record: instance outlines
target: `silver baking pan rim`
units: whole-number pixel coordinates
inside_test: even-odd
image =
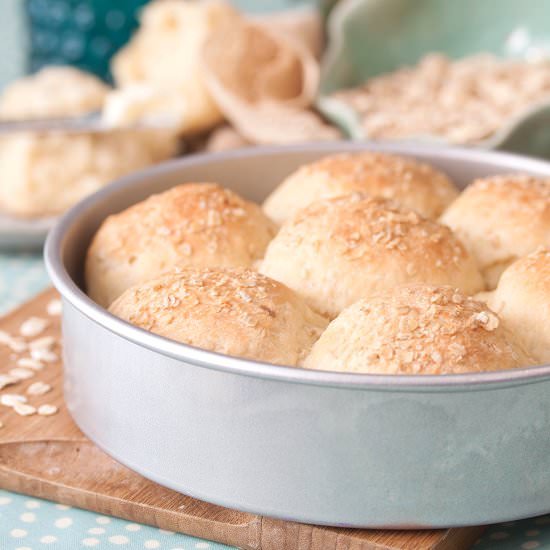
[[[205,164],[205,160],[218,160],[246,158],[256,154],[284,154],[288,152],[311,151],[312,143],[303,145],[251,147],[229,152],[196,154],[189,157],[169,161],[120,179],[82,201],[64,214],[49,234],[45,246],[44,256],[47,269],[53,283],[64,299],[90,319],[115,334],[129,341],[161,354],[194,365],[210,369],[255,377],[301,384],[362,390],[391,391],[444,391],[487,390],[489,385],[496,387],[534,383],[542,379],[550,378],[550,365],[535,366],[524,368],[491,372],[445,375],[386,375],[328,372],[281,366],[217,353],[197,348],[159,336],[132,325],[114,316],[91,300],[76,283],[66,269],[64,262],[64,246],[68,231],[77,219],[95,205],[106,200],[110,195],[135,185],[136,177],[145,173],[150,177],[161,176],[178,168]],[[550,175],[550,163],[509,153],[491,152],[462,148],[412,145],[405,142],[388,144],[361,142],[327,142],[313,144],[317,151],[326,153],[365,150],[371,150],[429,158],[437,151],[444,158],[459,162],[486,161],[494,160],[502,170],[520,171]]]

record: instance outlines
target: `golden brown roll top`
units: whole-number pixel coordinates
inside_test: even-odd
[[[343,309],[357,300],[374,295],[406,282],[420,282],[458,287],[467,294],[472,294],[484,288],[482,278],[472,257],[448,228],[424,218],[414,211],[398,207],[393,202],[359,193],[319,201],[302,210],[283,225],[275,238],[267,248],[260,270],[264,274],[282,282],[303,296],[314,309],[334,317]]]
[[[359,301],[344,310],[329,326],[314,346],[304,365],[308,369],[380,374],[443,374],[492,371],[527,366],[534,362],[515,342],[512,336],[502,325],[498,316],[483,304],[450,287],[438,287],[427,285],[405,285],[379,296]]]
[[[300,364],[329,321],[311,310],[302,299],[285,286],[251,270],[245,269],[187,269],[178,270],[129,289],[111,305],[110,310],[113,314],[133,324],[162,336],[194,346],[220,353],[283,365],[295,366]]]
[[[545,248],[537,251],[517,261],[505,270],[500,279],[497,288],[488,298],[489,305],[498,312],[507,328],[511,330],[534,358],[541,364],[550,364],[550,248]]]
[[[211,267],[246,267],[262,257],[267,244],[275,234],[275,225],[263,213],[258,205],[243,199],[233,192],[211,183],[187,183],[151,197],[105,220],[92,241],[86,260],[86,283],[90,297],[100,304],[107,306],[126,289],[138,283],[155,277],[174,266]]]
[[[458,195],[458,191],[446,175],[429,165],[408,158],[381,153],[369,152],[330,155],[310,164],[301,167],[285,179],[269,196],[264,203],[263,207],[266,213],[279,224],[290,218],[299,210],[318,200],[339,196],[355,192],[364,192],[374,196],[391,199],[401,205],[414,210],[429,218],[438,217],[443,211]]]
[[[490,288],[495,288],[502,271],[515,260],[534,251],[540,246],[550,246],[550,179],[544,179],[523,175],[501,175],[477,180],[469,186],[441,217],[441,221],[452,229],[465,244],[476,258]]]

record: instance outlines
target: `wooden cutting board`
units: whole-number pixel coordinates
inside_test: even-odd
[[[51,391],[39,397],[27,397],[32,405],[53,404],[59,407],[59,412],[52,416],[19,416],[11,408],[0,405],[0,420],[4,426],[0,430],[0,487],[6,489],[106,514],[252,550],[449,550],[469,548],[483,530],[479,527],[444,530],[406,531],[361,530],[321,527],[282,521],[227,509],[190,498],[155,484],[117,463],[87,440],[71,419],[64,404],[62,394],[62,371],[60,363],[51,363],[28,379],[3,389],[0,394],[12,393],[23,394],[32,382],[42,381],[53,386]],[[0,320],[0,329],[16,336],[22,322],[32,316],[50,319],[50,325],[43,334],[60,338],[59,317],[49,317],[46,311],[47,303],[58,296],[53,290],[48,290]],[[16,354],[5,345],[0,345],[0,375],[16,366],[17,358],[27,354]]]

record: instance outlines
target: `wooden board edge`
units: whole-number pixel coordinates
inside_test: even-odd
[[[102,494],[100,499],[95,493],[85,489],[74,488],[53,482],[36,479],[21,473],[14,473],[13,470],[4,468],[0,464],[0,488],[17,493],[43,499],[97,513],[120,518],[126,520],[217,542],[231,546],[236,546],[245,550],[260,550],[261,518],[258,516],[245,526],[220,524],[195,517],[185,516],[185,530],[182,530],[182,514],[175,511],[165,510],[139,503],[130,503],[123,499]],[[209,525],[203,525],[207,521]]]

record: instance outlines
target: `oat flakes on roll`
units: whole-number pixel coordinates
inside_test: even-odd
[[[550,180],[519,174],[510,174],[479,179],[473,182],[447,210],[441,217],[441,222],[449,226],[465,244],[476,258],[490,289],[495,288],[499,278],[504,269],[517,259],[534,251],[541,246],[550,246]]]
[[[541,364],[550,364],[550,248],[545,248],[537,251],[517,261],[505,270],[500,279],[496,290],[490,294],[487,300],[490,307],[497,311],[506,327],[512,331],[532,356]]]
[[[358,191],[381,197],[395,200],[400,205],[415,210],[425,217],[436,218],[458,195],[458,190],[445,174],[427,164],[408,158],[395,155],[364,151],[366,152],[330,155],[310,164],[304,165],[290,175],[268,196],[263,205],[264,211],[275,221],[280,224],[314,201],[343,195]]]
[[[329,326],[313,347],[304,364],[305,368],[332,371],[378,374],[412,374],[433,375],[491,371],[523,367],[533,364],[533,360],[516,344],[512,335],[504,328],[497,315],[481,303],[451,287],[440,287],[428,285],[404,285],[384,294],[357,302],[344,310]]]
[[[383,292],[399,284],[414,282],[456,286],[467,294],[473,294],[483,289],[483,280],[473,259],[462,244],[447,227],[422,217],[415,211],[399,207],[391,201],[358,193],[315,202],[284,223],[276,237],[267,248],[260,272],[282,282],[302,295],[314,309],[332,317],[357,300]]]
[[[87,253],[85,276],[88,293],[92,299],[106,307],[124,291],[134,285],[158,276],[174,266],[213,267],[247,267],[262,258],[266,247],[276,232],[275,224],[265,216],[259,206],[242,198],[233,192],[214,183],[186,183],[151,197],[105,220],[97,232]]]
[[[135,325],[165,337],[197,347],[229,355],[289,366],[299,366],[328,323],[326,319],[311,310],[299,296],[282,284],[249,269],[203,269],[185,268],[129,289],[110,306],[111,313]]]

